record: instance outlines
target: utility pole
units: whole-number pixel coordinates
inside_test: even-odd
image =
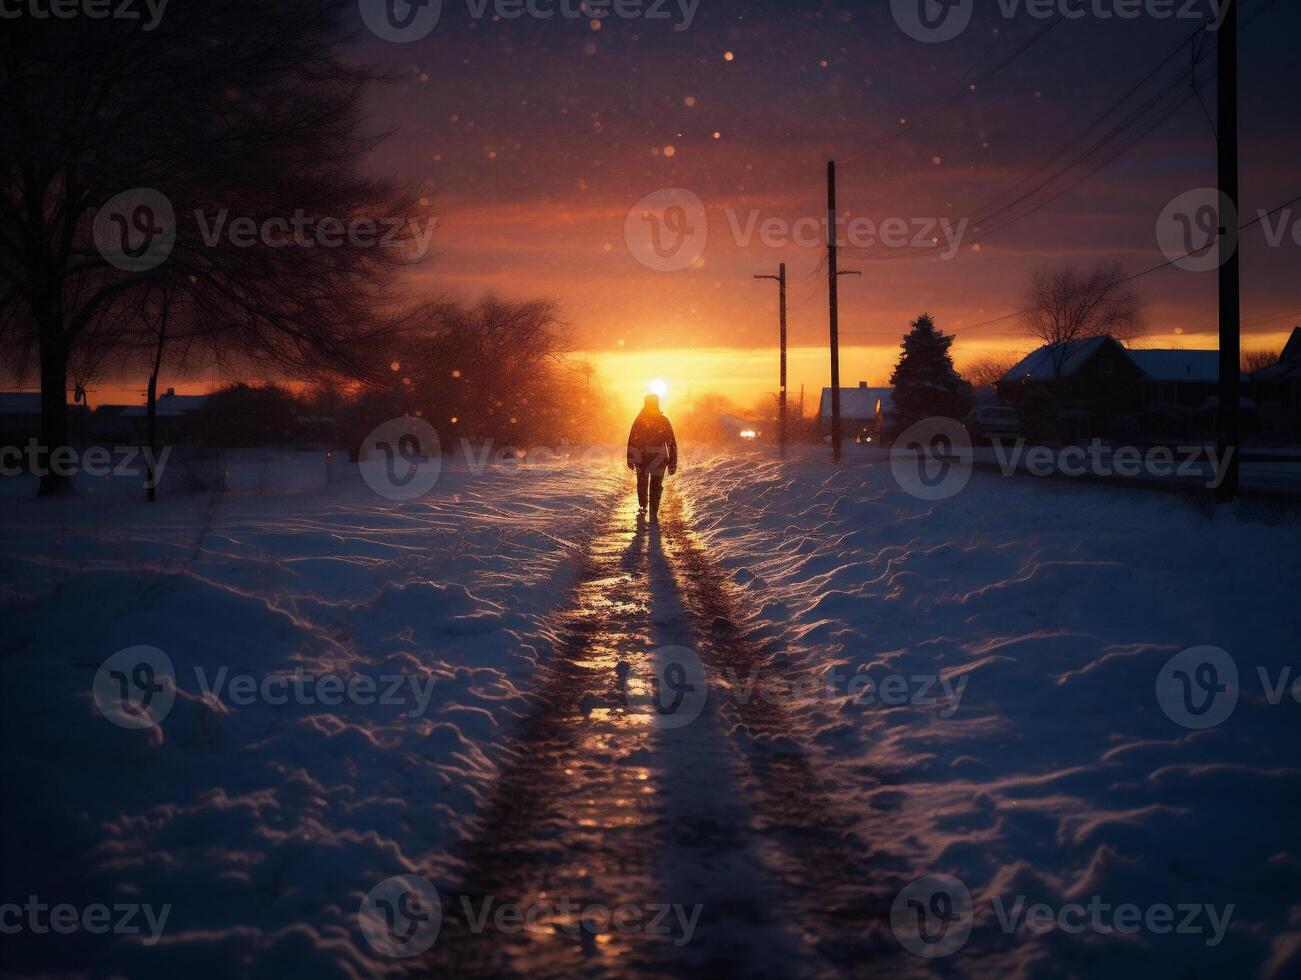
[[[840,462],[842,457],[841,445],[842,435],[840,392],[838,306],[838,280],[841,275],[862,275],[857,271],[841,272],[838,268],[838,254],[835,161],[829,161],[827,167],[828,225],[828,264],[832,418],[831,435],[834,462]]]
[[[1218,174],[1221,208],[1228,202],[1228,214],[1220,213],[1219,326],[1219,397],[1217,427],[1217,455],[1222,469],[1216,500],[1221,503],[1232,502],[1237,494],[1239,481],[1240,331],[1240,262],[1238,216],[1239,191],[1238,104],[1238,2],[1227,0],[1218,34],[1218,109],[1217,130]]]
[[[779,430],[779,444],[781,458],[785,459],[787,455],[787,292],[786,263],[780,263],[778,276],[762,275],[753,276],[757,280],[776,280],[779,284],[780,352]]]
[[[831,432],[833,461],[841,462],[841,416],[839,370],[838,307],[838,276],[835,161],[829,161],[827,168],[828,196],[828,252],[829,316],[831,373],[831,401],[832,413]]]

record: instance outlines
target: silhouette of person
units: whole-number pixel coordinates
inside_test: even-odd
[[[661,411],[657,394],[647,394],[643,408],[633,423],[629,437],[627,455],[628,468],[636,471],[639,515],[649,508],[651,519],[656,521],[662,493],[664,474],[676,474],[678,459],[678,448],[671,423]]]

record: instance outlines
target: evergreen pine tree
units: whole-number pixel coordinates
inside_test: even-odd
[[[971,386],[955,371],[950,352],[954,337],[945,335],[936,328],[933,318],[925,312],[910,324],[911,330],[903,339],[901,356],[889,380],[894,388],[895,422],[897,429],[902,429],[922,419],[935,416],[962,419],[969,410],[973,401]]]

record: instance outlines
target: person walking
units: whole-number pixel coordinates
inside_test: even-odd
[[[658,395],[648,393],[642,410],[634,421],[628,440],[627,461],[629,469],[635,470],[637,476],[638,512],[639,516],[649,511],[651,521],[657,521],[665,474],[674,475],[677,471],[678,449],[672,425],[661,410]]]

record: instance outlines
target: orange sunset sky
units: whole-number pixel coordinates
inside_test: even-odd
[[[673,397],[715,390],[748,404],[777,389],[777,288],[751,278],[789,264],[792,398],[805,384],[810,413],[828,376],[826,290],[821,232],[796,243],[757,230],[825,219],[825,163],[839,160],[839,205],[848,220],[902,219],[910,229],[967,223],[967,234],[930,250],[873,244],[843,250],[841,267],[863,271],[841,286],[842,384],[885,383],[907,322],[926,310],[956,339],[956,362],[1035,347],[1016,318],[1032,269],[1119,259],[1135,273],[1164,262],[1156,231],[1164,208],[1180,194],[1215,183],[1215,145],[1210,121],[1187,81],[1192,62],[1215,53],[1193,25],[1175,19],[1046,21],[979,2],[972,26],[957,40],[927,45],[902,33],[885,4],[702,0],[691,20],[473,18],[464,4],[447,0],[437,29],[415,44],[389,45],[359,31],[356,59],[383,66],[397,80],[368,93],[367,124],[391,134],[373,155],[374,168],[418,184],[438,222],[432,259],[405,284],[418,296],[552,298],[559,303],[574,349],[624,403],[635,402],[652,376],[668,379]],[[1242,220],[1294,198],[1301,109],[1277,94],[1294,86],[1301,11],[1288,3],[1244,8],[1242,36]],[[1299,207],[1243,233],[1244,348],[1278,347],[1301,318]],[[1136,281],[1148,305],[1145,346],[1215,347],[1216,274],[1171,267]],[[638,260],[639,201],[668,190],[700,204],[688,224],[697,256],[684,268],[665,272]],[[1214,113],[1214,82],[1201,89],[1201,101]]]

